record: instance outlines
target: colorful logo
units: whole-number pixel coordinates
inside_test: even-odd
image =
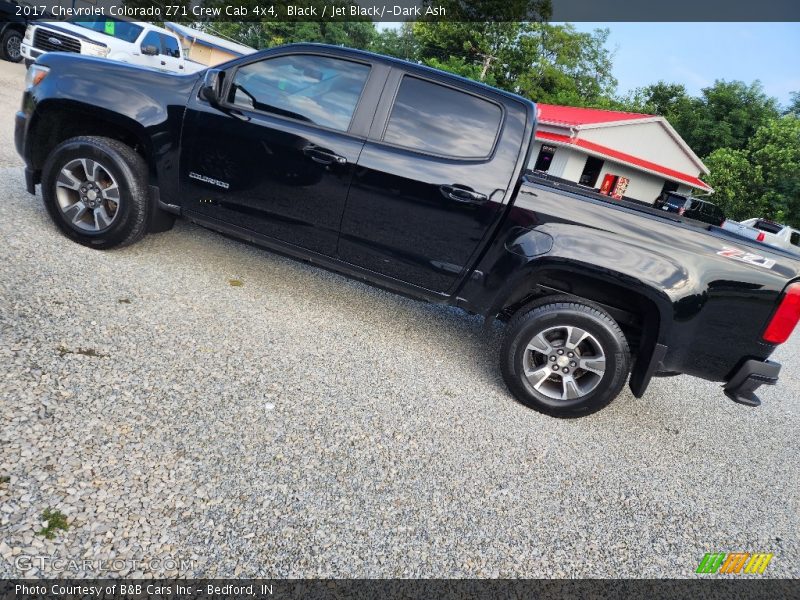
[[[763,574],[775,554],[769,553],[754,553],[739,552],[735,553],[706,553],[697,568],[696,573],[709,573],[738,574],[742,573],[751,574]]]

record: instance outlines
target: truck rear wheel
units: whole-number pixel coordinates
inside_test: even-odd
[[[116,140],[99,137],[77,137],[68,140],[56,147],[47,159],[42,172],[42,193],[45,205],[52,219],[66,236],[81,244],[98,249],[106,249],[131,244],[145,235],[149,205],[147,168],[143,159],[131,148]]]
[[[630,352],[627,340],[618,325],[608,314],[596,307],[571,301],[557,301],[527,310],[523,309],[509,323],[502,349],[501,367],[504,379],[510,390],[521,403],[540,412],[557,417],[578,417],[594,413],[609,404],[620,392],[630,372]]]

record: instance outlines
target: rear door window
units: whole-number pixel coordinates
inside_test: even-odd
[[[161,42],[160,37],[158,33],[154,31],[149,31],[144,37],[141,44],[141,47],[147,46],[151,46],[155,47],[158,52],[162,54],[161,46]]]
[[[180,50],[178,40],[172,36],[163,34],[160,34],[161,46],[161,53],[167,56],[175,58],[180,58]]]
[[[442,156],[458,158],[485,158],[491,153],[498,135],[502,119],[502,110],[499,105],[477,96],[434,83],[406,75],[401,82],[383,138],[384,142],[414,150]]]

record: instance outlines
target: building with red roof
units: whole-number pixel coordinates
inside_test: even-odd
[[[712,188],[699,178],[709,170],[668,122],[662,116],[596,109],[540,104],[538,106],[538,122],[531,162],[528,168],[592,188],[604,190],[618,182],[625,182],[620,188],[626,197],[650,203],[663,191],[675,191],[682,193],[713,192]]]

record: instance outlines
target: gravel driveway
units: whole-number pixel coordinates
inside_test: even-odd
[[[763,390],[763,407],[753,410],[727,401],[716,384],[684,377],[655,380],[644,399],[634,399],[627,390],[603,412],[575,421],[554,420],[522,407],[508,395],[497,368],[498,330],[484,338],[481,320],[452,309],[420,304],[183,223],[127,249],[100,253],[69,242],[50,223],[40,201],[24,192],[22,172],[8,140],[25,69],[0,62],[0,378],[0,576],[54,575],[54,565],[29,566],[20,557],[58,555],[71,560],[138,559],[146,566],[122,568],[121,574],[189,574],[211,576],[338,577],[666,577],[691,576],[706,551],[773,551],[768,576],[798,576],[800,381],[800,334],[775,354],[784,365],[780,386]],[[68,527],[39,535],[46,508],[65,514]],[[101,574],[96,568],[75,569],[72,574]]]

